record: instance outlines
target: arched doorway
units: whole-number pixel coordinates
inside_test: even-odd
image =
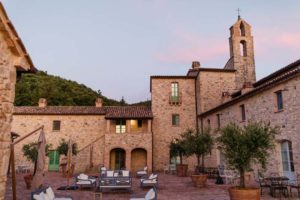
[[[147,164],[147,151],[145,149],[139,148],[135,148],[137,149],[132,150],[131,155],[131,170],[134,174],[137,170],[140,170],[144,168]]]
[[[116,149],[112,149],[110,153],[110,169],[116,170],[125,169],[126,167],[126,154],[124,149],[118,148],[114,148]]]

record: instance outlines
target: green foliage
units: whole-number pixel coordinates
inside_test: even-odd
[[[218,139],[218,142],[229,166],[230,167],[239,171],[240,175],[240,187],[244,188],[245,186],[244,173],[251,169],[251,164],[260,164],[262,168],[265,168],[267,163],[267,158],[269,157],[269,153],[270,149],[274,148],[275,135],[279,133],[278,128],[272,127],[268,124],[263,123],[250,123],[242,128],[235,124],[230,124],[220,130],[222,134]]]
[[[58,151],[60,155],[63,155],[67,156],[68,150],[68,142],[65,141],[65,139],[62,139],[60,142],[59,146],[57,147],[57,151]],[[77,155],[78,151],[77,143],[73,143],[72,148],[72,155]]]
[[[40,71],[35,74],[23,74],[21,80],[17,82],[16,91],[15,106],[37,106],[39,98],[46,98],[49,106],[95,106],[95,99],[100,96],[102,97],[103,101],[103,105],[108,106],[117,106],[121,105],[121,103],[103,96],[100,90],[96,92],[84,85],[79,83],[61,78],[57,76],[49,75],[45,72]]]
[[[186,154],[186,152],[184,148],[184,143],[182,139],[175,139],[170,143],[169,147],[170,155],[171,159],[173,157],[178,157],[179,155],[180,159],[180,164],[183,164],[183,156],[187,155]]]
[[[149,106],[150,108],[151,104],[151,101],[149,100],[145,101],[143,101],[136,103],[131,104],[131,105],[136,106]]]
[[[204,156],[205,156],[210,153],[213,147],[214,141],[213,143],[213,139],[209,133],[209,130],[207,129],[201,133],[190,129],[185,132],[182,135],[184,146],[187,156],[189,156],[196,155],[198,164],[198,168],[200,165],[200,157],[202,157],[202,167],[204,167]]]
[[[22,149],[23,153],[23,154],[27,159],[28,160],[32,162],[33,163],[35,163],[37,161],[38,153],[37,145],[39,145],[35,142],[34,142],[27,144],[23,145]],[[45,148],[46,154],[47,155],[52,145],[50,144],[46,144]]]

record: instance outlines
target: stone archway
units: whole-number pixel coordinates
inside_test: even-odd
[[[110,169],[116,170],[125,169],[126,167],[126,153],[124,149],[120,148],[115,148],[110,151]]]
[[[145,149],[141,148],[135,148],[137,149],[133,149],[131,153],[131,169],[132,173],[134,173],[138,170],[140,170],[144,168],[147,164],[147,151]]]

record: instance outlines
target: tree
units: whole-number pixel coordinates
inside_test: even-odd
[[[220,130],[222,134],[217,140],[221,148],[221,151],[224,153],[228,166],[239,171],[240,177],[240,187],[245,189],[245,183],[244,174],[251,169],[251,164],[260,164],[263,169],[265,169],[269,155],[269,150],[274,148],[275,135],[279,133],[278,127],[272,127],[268,124],[260,122],[250,123],[242,128],[237,125],[233,123],[229,124]]]
[[[32,162],[33,164],[34,162],[34,174],[36,170],[36,164],[38,156],[38,147],[37,149],[38,144],[37,142],[33,142],[28,144],[23,145],[22,149],[23,153],[23,154],[27,159],[28,160]],[[48,154],[49,150],[52,146],[51,144],[46,144],[45,149],[46,155]]]
[[[120,104],[121,106],[125,106],[127,104],[123,96],[122,97],[120,101]]]
[[[202,156],[202,169],[204,169],[204,158],[207,154],[211,153],[212,147],[213,149],[213,143],[214,145],[213,139],[209,133],[209,129],[204,130],[203,132],[198,132],[190,129],[185,132],[184,132],[182,136],[184,141],[184,148],[186,152],[187,156],[196,155],[197,159],[197,166],[199,169],[200,165],[200,159]]]
[[[170,151],[170,157],[172,158],[174,157],[178,157],[179,155],[180,161],[181,166],[183,163],[183,156],[187,155],[186,154],[186,150],[185,152],[183,141],[179,139],[175,139],[170,143],[169,147]]]
[[[64,140],[66,139],[62,139],[60,142],[59,147],[58,145],[57,150],[59,154],[59,155],[63,155],[67,156],[68,150],[68,143]],[[78,151],[77,143],[73,143],[72,146],[72,155],[77,155]]]

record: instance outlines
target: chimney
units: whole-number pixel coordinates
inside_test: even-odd
[[[39,107],[43,108],[47,106],[47,99],[44,98],[40,98],[38,104]]]
[[[252,90],[253,88],[253,84],[250,82],[245,82],[243,85],[243,87],[241,91],[242,94],[244,94]]]
[[[98,107],[102,107],[103,103],[103,102],[102,98],[100,98],[98,97],[95,102],[95,106]]]
[[[201,67],[199,66],[201,66],[199,61],[193,61],[192,64],[192,69],[197,69]]]

